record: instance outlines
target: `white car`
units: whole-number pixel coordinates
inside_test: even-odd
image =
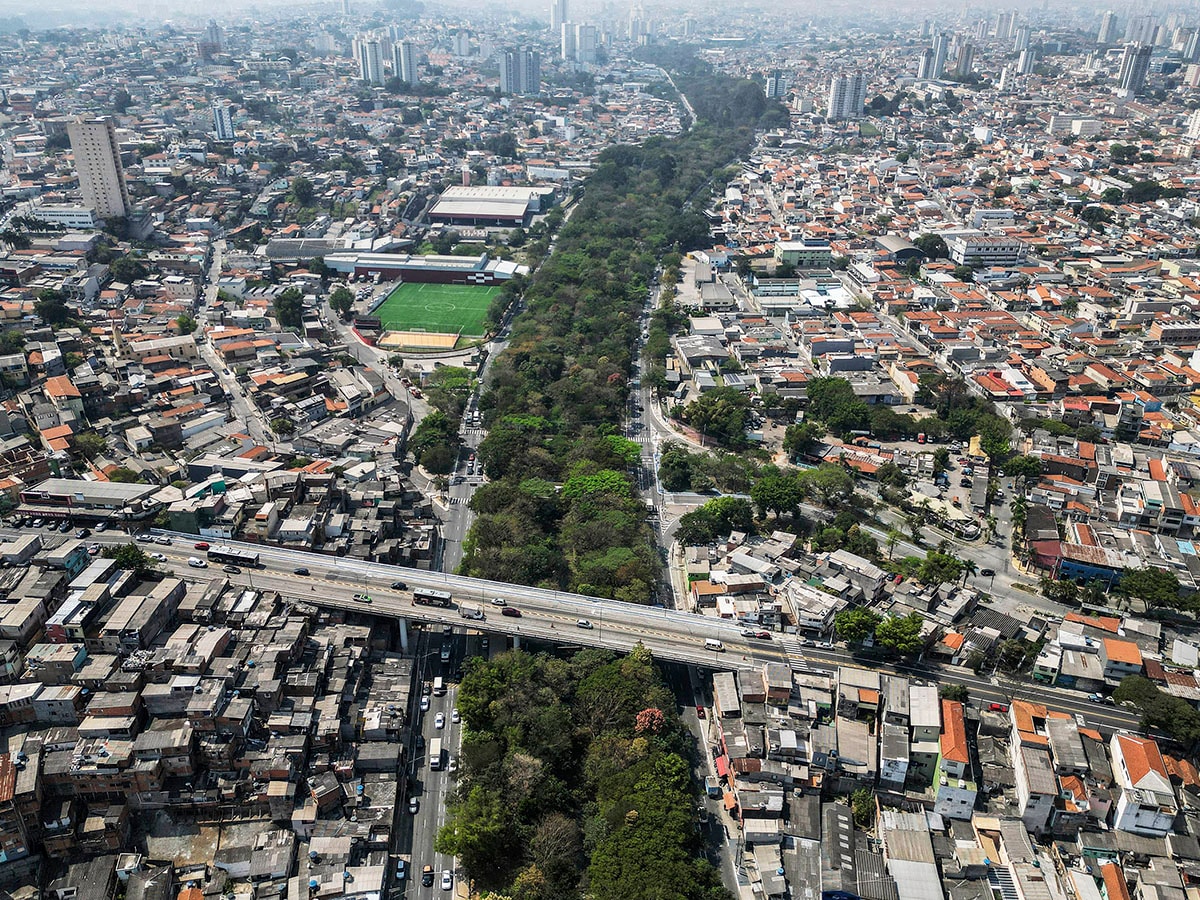
[[[435,728],[440,729],[444,728],[445,724],[445,717],[444,713],[440,712],[435,715]]]
[[[451,715],[451,722],[456,724],[459,723],[461,719],[459,711],[457,708],[453,708]]]
[[[430,700],[428,696],[422,696],[420,703],[420,710],[423,712],[428,711],[430,707]]]
[[[168,562],[168,557],[164,554],[156,552],[149,554],[151,558],[159,562]]]
[[[208,565],[206,561],[196,557],[189,557],[187,562],[190,567],[197,568],[207,568]]]
[[[503,607],[507,605],[505,600],[499,597],[495,597],[490,600],[492,605],[499,606]]]
[[[441,889],[448,891],[453,889],[453,876],[451,870],[443,870],[440,883]]]
[[[449,757],[447,764],[447,770],[450,774],[456,772],[457,768],[457,761],[455,757]]]
[[[576,624],[578,628],[589,629],[593,629],[593,624],[589,620],[585,619],[579,619]]]

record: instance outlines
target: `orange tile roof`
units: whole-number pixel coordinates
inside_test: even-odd
[[[969,763],[969,754],[963,710],[963,703],[942,699],[942,732],[940,740],[941,752],[943,759],[964,764]]]
[[[1107,638],[1102,641],[1105,653],[1109,660],[1138,666],[1142,666],[1142,656],[1138,647],[1135,643],[1117,639]]]
[[[1117,863],[1108,862],[1101,865],[1101,873],[1105,888],[1107,900],[1131,900],[1131,898],[1123,871]]]
[[[48,397],[73,397],[77,398],[81,396],[78,390],[67,376],[55,376],[47,379],[45,386],[45,390]]]
[[[1136,737],[1118,733],[1117,738],[1131,782],[1135,786],[1140,786],[1144,778],[1152,773],[1159,775],[1165,781],[1170,781],[1166,766],[1157,744],[1153,739]]]

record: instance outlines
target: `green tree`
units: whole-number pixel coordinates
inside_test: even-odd
[[[340,316],[344,318],[348,315],[352,308],[354,303],[354,295],[348,288],[343,285],[339,285],[331,294],[329,300],[331,306]]]
[[[849,644],[861,643],[874,633],[882,620],[878,614],[862,608],[848,608],[839,611],[835,616],[834,623],[834,630],[839,639]]]
[[[156,564],[140,547],[133,543],[107,545],[104,549],[103,556],[115,560],[117,567],[123,569],[133,571],[138,577],[145,578],[157,573]]]
[[[974,271],[970,266],[960,265],[953,268],[952,273],[953,277],[960,281],[969,283],[974,282]]]
[[[109,273],[115,281],[129,284],[145,278],[149,273],[149,267],[135,254],[125,254],[113,260],[109,265]]]
[[[939,687],[939,695],[941,698],[966,704],[969,700],[969,693],[967,688],[961,684],[941,684]]]
[[[292,198],[299,206],[306,207],[311,206],[315,198],[315,192],[312,182],[307,178],[303,176],[297,176],[291,181],[290,190]]]
[[[1169,570],[1151,566],[1139,568],[1126,568],[1116,586],[1116,591],[1126,596],[1144,601],[1148,606],[1177,607],[1180,603],[1180,585],[1177,576]]]
[[[914,612],[906,616],[888,616],[879,622],[875,630],[875,638],[878,645],[903,656],[909,656],[919,654],[925,645],[921,636],[922,618],[918,613]]]
[[[1125,200],[1130,203],[1137,203],[1152,202],[1159,199],[1163,196],[1163,188],[1158,182],[1151,180],[1141,180],[1134,183],[1125,193]]]
[[[770,512],[774,512],[777,517],[796,512],[803,495],[799,482],[792,476],[780,474],[765,474],[757,480],[751,489],[751,499],[760,512],[760,516],[765,517]]]
[[[119,483],[135,483],[141,481],[141,478],[137,472],[127,467],[117,467],[107,473],[107,477],[110,482]]]
[[[805,455],[814,448],[825,434],[825,429],[815,422],[805,421],[799,424],[789,425],[786,430],[783,445],[784,449],[793,456]]]
[[[302,326],[303,318],[303,294],[299,288],[291,287],[285,289],[274,298],[273,306],[280,325],[285,328],[298,329]]]
[[[90,461],[106,451],[108,446],[106,438],[95,432],[82,432],[74,437],[73,442],[74,449],[86,459]]]
[[[1191,745],[1200,739],[1200,712],[1186,700],[1164,693],[1150,680],[1138,675],[1123,678],[1113,695],[1115,702],[1131,705],[1140,711],[1142,716],[1141,728],[1160,730],[1172,736],[1186,745]]]
[[[1027,482],[1035,482],[1040,478],[1042,470],[1042,464],[1039,457],[1019,455],[1010,458],[1003,464],[1006,475]]]
[[[290,417],[282,416],[271,420],[270,425],[271,429],[274,433],[285,437],[290,436],[295,433],[296,429],[295,423]]]
[[[730,388],[722,387],[705,393],[678,412],[681,419],[704,436],[732,449],[740,449],[747,446],[746,430],[750,405],[748,397],[741,392]]]
[[[941,236],[929,233],[925,233],[917,237],[913,242],[929,259],[942,259],[948,257],[948,249],[945,241]]]
[[[176,322],[181,334],[191,334],[198,328],[198,322],[194,317],[185,313],[176,318]]]
[[[517,861],[512,852],[511,834],[513,825],[505,805],[498,794],[480,785],[473,785],[461,800],[450,804],[448,819],[435,838],[435,851],[460,859],[465,870],[484,888],[499,887],[505,884]]]
[[[850,795],[850,803],[855,825],[864,830],[870,830],[874,825],[876,814],[876,800],[873,792],[868,788],[859,788]]]
[[[38,294],[34,305],[34,309],[39,318],[48,325],[53,326],[64,325],[71,319],[72,314],[66,303],[66,298],[62,291],[55,289],[42,289]]]

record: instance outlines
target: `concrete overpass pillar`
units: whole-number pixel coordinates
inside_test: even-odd
[[[520,636],[515,634],[512,637],[512,646],[514,650],[520,650]]]
[[[405,618],[398,618],[401,647],[402,653],[408,653],[410,642],[407,621]]]

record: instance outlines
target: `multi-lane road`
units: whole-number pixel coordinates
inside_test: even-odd
[[[163,567],[190,579],[226,578],[299,601],[372,615],[437,625],[450,625],[496,635],[517,643],[523,640],[625,651],[640,642],[660,659],[713,669],[750,669],[771,662],[784,662],[793,668],[831,671],[841,665],[859,666],[939,683],[960,683],[967,687],[974,702],[985,705],[1023,699],[1074,714],[1099,727],[1130,730],[1137,728],[1138,718],[1131,710],[1090,702],[1083,693],[977,675],[969,669],[923,661],[908,663],[860,658],[838,647],[816,646],[795,636],[774,634],[768,639],[746,636],[739,624],[689,613],[617,602],[561,592],[258,545],[239,545],[259,551],[262,568],[227,575],[218,565],[199,570],[188,565],[189,557],[202,556],[192,536],[173,535],[171,545],[153,547],[168,559]],[[455,600],[452,609],[414,605],[411,590],[418,587],[449,591]],[[462,618],[461,610],[478,608],[483,611],[483,620]],[[721,641],[721,650],[706,646],[706,640]],[[293,570],[304,567],[311,574],[298,577]],[[405,589],[392,589],[391,584],[403,581]],[[354,598],[366,594],[371,603]]]

